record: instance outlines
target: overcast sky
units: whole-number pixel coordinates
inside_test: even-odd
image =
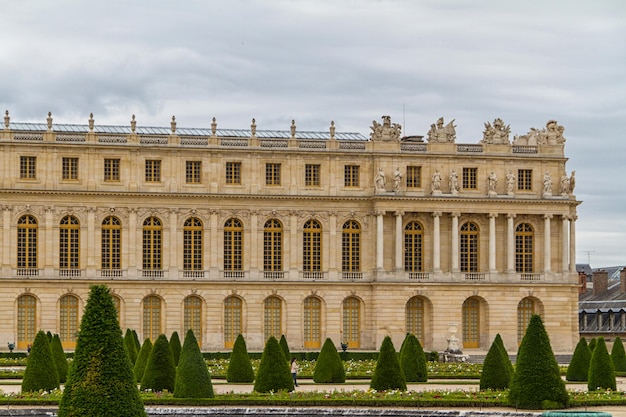
[[[545,1],[430,1],[398,0],[224,1],[118,0],[96,1],[50,0],[3,1],[0,29],[0,110],[9,110],[13,121],[44,122],[48,111],[52,111],[55,123],[86,123],[92,111],[97,124],[127,124],[134,113],[140,126],[168,126],[173,114],[181,127],[209,127],[214,116],[220,128],[247,129],[253,116],[259,128],[287,130],[293,118],[299,130],[326,131],[332,119],[340,131],[359,132],[369,137],[371,121],[387,114],[405,127],[404,134],[425,135],[437,118],[456,119],[457,143],[479,143],[485,124],[500,116],[515,134],[526,134],[531,127],[542,128],[550,118],[565,126],[567,171],[576,170],[576,197],[584,202],[578,207],[577,238],[577,263],[591,262],[592,268],[626,264],[626,1]]]

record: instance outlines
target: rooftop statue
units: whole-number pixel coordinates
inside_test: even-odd
[[[564,127],[554,120],[549,120],[546,124],[546,128],[541,129],[531,128],[529,132],[525,135],[519,136],[514,136],[513,145],[524,146],[551,145],[558,145],[563,144],[566,140],[563,135]]]
[[[430,129],[428,132],[428,141],[432,143],[454,143],[456,138],[456,134],[454,122],[454,119],[446,125],[444,127],[444,120],[441,116],[437,121],[436,125],[432,123]]]
[[[504,122],[499,118],[494,120],[493,125],[490,123],[485,123],[485,129],[481,143],[492,144],[509,144],[510,125],[504,126]]]
[[[382,125],[375,120],[374,119],[371,127],[372,131],[370,135],[372,140],[393,141],[400,141],[402,126],[397,123],[391,123],[391,116],[382,116],[383,122]]]

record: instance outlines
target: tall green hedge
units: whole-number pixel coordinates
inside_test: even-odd
[[[190,328],[186,335],[180,356],[180,360],[177,368],[174,392],[174,397],[179,398],[213,398],[214,394],[213,387],[206,363],[199,348],[198,342]]]
[[[596,338],[592,338],[589,343],[588,346],[591,352],[592,354],[596,346],[597,340]]]
[[[181,346],[180,338],[177,331],[174,331],[171,336],[169,341],[170,347],[172,351],[175,366],[178,366],[179,361],[182,347]]]
[[[51,350],[59,376],[59,383],[65,383],[67,378],[68,366],[67,357],[63,349],[61,340],[58,334],[54,334],[51,345],[50,344]]]
[[[382,343],[374,372],[369,387],[378,391],[396,390],[407,391],[406,382],[397,353],[389,336],[386,336]]]
[[[141,382],[149,356],[151,352],[153,345],[150,339],[146,338],[139,352],[133,369],[133,373],[136,381],[139,383]]]
[[[266,343],[261,359],[254,386],[254,391],[261,393],[267,392],[285,390],[292,391],[294,388],[294,382],[291,375],[289,363],[285,359],[284,353],[275,337],[271,336]]]
[[[47,334],[41,330],[37,334],[32,345],[30,354],[29,354],[21,388],[22,392],[34,392],[42,390],[49,391],[60,388],[59,377]]]
[[[283,334],[279,340],[279,344],[282,350],[287,361],[287,362],[291,362],[291,355],[287,340],[286,339],[285,335]]]
[[[151,351],[145,368],[140,387],[141,391],[150,390],[157,392],[166,391],[173,392],[176,378],[176,370],[172,351],[166,336],[162,333],[155,342]]]
[[[336,347],[330,338],[327,338],[321,350],[315,365],[313,377],[314,382],[319,383],[344,383],[346,379],[345,369]]]
[[[511,376],[510,370],[507,363],[508,357],[504,358],[503,348],[495,338],[484,360],[480,380],[480,390],[503,390],[509,387]]]
[[[127,350],[128,355],[133,367],[136,361],[138,352],[136,346],[135,340],[131,330],[127,328],[124,337],[124,344]]]
[[[426,382],[428,378],[427,360],[423,349],[418,339],[413,334],[409,333],[405,338],[401,348],[399,358],[401,366],[406,382]]]
[[[590,360],[591,360],[591,352],[585,338],[581,337],[575,348],[575,349],[566,372],[566,381],[572,381],[585,382],[588,380]]]
[[[597,342],[592,354],[589,367],[588,384],[588,391],[604,390],[609,389],[615,391],[616,389],[616,378],[613,363],[609,355],[604,338],[601,336],[597,338]]]
[[[134,342],[135,340],[136,352],[138,353],[140,350],[142,346],[139,339],[138,335],[135,329],[132,329],[131,332],[133,336]]]
[[[612,359],[615,371],[620,372],[626,372],[626,353],[622,342],[620,337],[616,337],[613,344],[611,351],[611,359]]]
[[[226,378],[228,382],[250,383],[254,381],[254,372],[250,358],[248,354],[245,339],[240,333],[234,343],[227,370]]]

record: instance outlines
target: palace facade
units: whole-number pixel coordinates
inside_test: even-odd
[[[294,122],[284,131],[257,130],[254,119],[249,129],[219,129],[214,118],[210,128],[180,128],[173,117],[169,127],[140,127],[133,116],[128,126],[98,126],[91,115],[86,125],[55,124],[50,113],[44,123],[13,122],[7,110],[0,133],[2,198],[0,300],[0,339],[25,349],[40,328],[60,335],[65,348],[73,349],[90,284],[103,283],[111,288],[122,328],[135,329],[141,339],[193,329],[204,350],[229,350],[238,334],[244,334],[249,350],[261,350],[267,337],[285,335],[292,350],[320,349],[326,337],[351,349],[375,350],[389,334],[398,348],[407,331],[415,334],[426,350],[446,350],[449,337],[457,336],[464,353],[487,349],[498,332],[509,350],[516,351],[532,313],[541,313],[555,351],[571,352],[578,340],[578,277],[575,267],[575,226],[577,201],[573,194],[575,177],[566,173],[563,128],[554,121],[511,140],[508,127],[499,119],[487,124],[482,140],[472,144],[456,144],[455,126],[440,119],[428,132],[428,138],[400,136],[401,127],[386,116],[372,124],[370,135],[336,132],[333,122],[325,132],[298,131]]]

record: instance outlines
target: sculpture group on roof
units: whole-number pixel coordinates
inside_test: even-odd
[[[540,130],[532,127],[526,135],[514,136],[513,145],[523,146],[528,145],[528,146],[547,145],[558,145],[563,144],[566,140],[563,135],[564,127],[558,124],[556,120],[550,120],[546,123],[546,127]]]
[[[382,116],[383,121],[382,125],[375,120],[373,120],[371,128],[372,132],[370,134],[371,139],[375,140],[396,141],[400,139],[402,127],[399,123],[391,123],[391,116]]]
[[[454,143],[456,138],[456,134],[454,122],[454,119],[444,126],[444,121],[443,117],[440,117],[435,124],[431,124],[430,130],[428,132],[428,141],[431,143]]]
[[[485,125],[485,129],[481,143],[494,144],[509,144],[510,125],[504,126],[504,122],[500,118],[496,118],[492,124],[488,122],[483,125]]]

